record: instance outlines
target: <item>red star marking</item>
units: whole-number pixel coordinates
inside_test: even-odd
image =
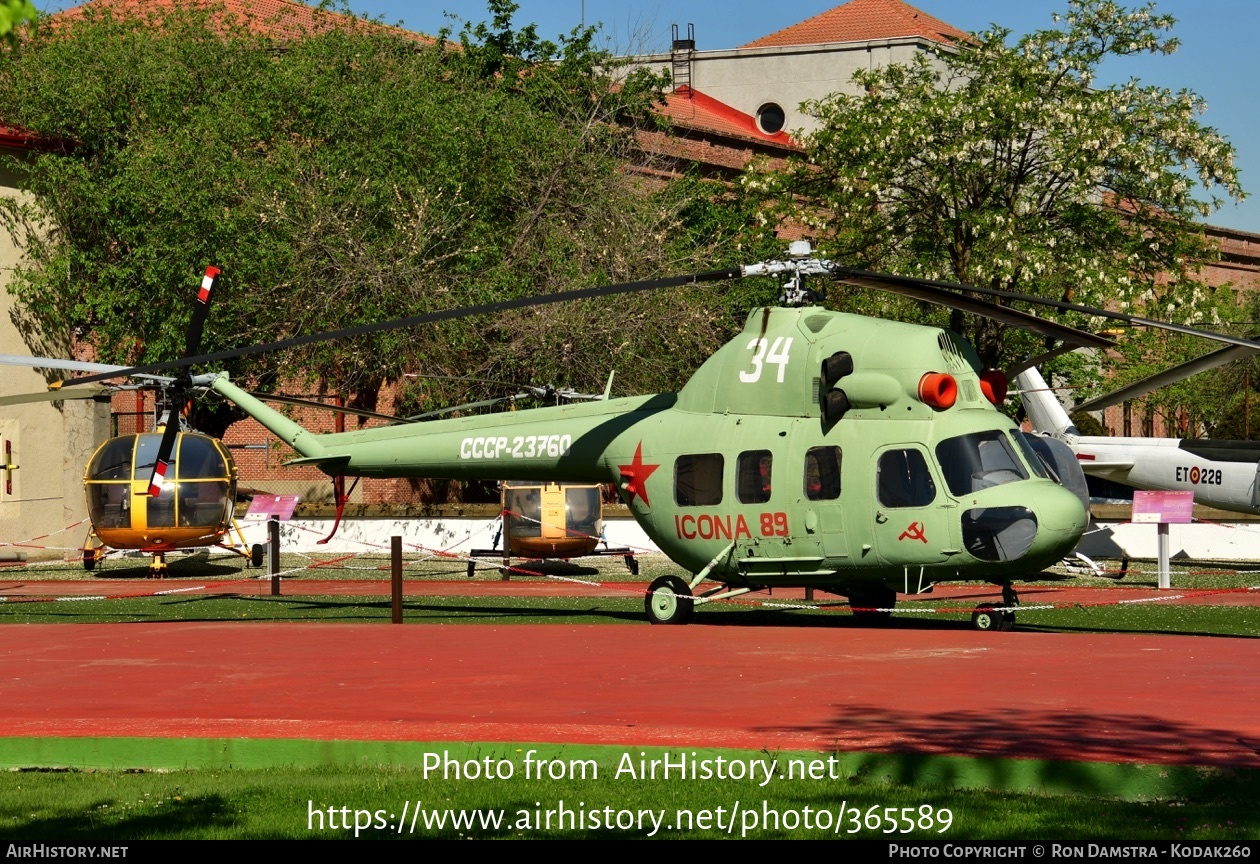
[[[620,473],[625,481],[625,490],[627,497],[627,504],[631,503],[636,495],[642,498],[644,504],[650,506],[649,497],[645,486],[647,479],[661,466],[658,464],[644,464],[641,456],[642,446],[641,440],[636,449],[632,464],[619,466]]]

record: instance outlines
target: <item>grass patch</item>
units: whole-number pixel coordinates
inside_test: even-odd
[[[1257,772],[894,755],[794,753],[541,745],[338,742],[179,742],[158,740],[131,744],[134,753],[149,748],[149,759],[114,755],[114,762],[153,764],[172,758],[198,767],[53,770],[36,766],[0,773],[0,830],[11,840],[231,839],[337,837],[363,837],[590,838],[747,836],[759,839],[841,837],[889,840],[886,807],[901,821],[892,834],[908,839],[1185,840],[1242,841],[1260,831]],[[776,763],[782,775],[744,779],[644,778],[638,770],[667,751],[676,762],[684,751],[700,765]],[[110,762],[108,739],[59,739],[46,744],[43,751],[99,748],[94,757],[79,753],[82,764]],[[451,765],[486,764],[488,758],[500,775],[511,765],[511,778],[455,777]],[[526,754],[533,749],[534,765],[543,760],[557,779],[526,779]],[[9,762],[24,746],[20,739],[0,740],[0,759]],[[1128,794],[1098,794],[1103,787]],[[399,832],[404,805],[409,815]]]
[[[65,602],[0,602],[0,623],[114,623],[196,621],[322,621],[383,624],[392,620],[389,596],[254,596],[185,594],[164,596]],[[1033,632],[1116,632],[1260,638],[1260,617],[1253,606],[1196,606],[1159,603],[1135,605],[1085,606],[1048,610],[1036,609],[1018,613],[1018,629]],[[644,624],[643,600],[637,591],[623,597],[410,597],[404,601],[404,622],[414,624]],[[763,606],[754,601],[709,603],[699,608],[690,626],[770,626],[855,628],[871,626],[855,619],[843,604],[817,610]],[[932,603],[901,603],[893,619],[882,626],[913,630],[953,630],[970,628],[971,603]],[[915,614],[915,606],[943,610],[932,614]]]

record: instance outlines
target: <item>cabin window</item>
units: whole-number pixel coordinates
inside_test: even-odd
[[[936,454],[950,491],[956,496],[963,496],[991,487],[1027,479],[1028,474],[1021,464],[1007,435],[1001,429],[948,438],[936,446]]]
[[[675,499],[678,506],[713,506],[721,503],[722,497],[723,467],[723,458],[721,454],[680,455],[675,462]]]
[[[804,490],[808,500],[833,500],[839,498],[841,489],[841,448],[833,446],[810,448],[806,453],[804,471]]]
[[[769,450],[743,451],[738,459],[737,495],[740,502],[746,504],[763,503],[770,500],[772,488],[772,469],[773,457]]]
[[[889,450],[881,455],[878,466],[877,488],[880,502],[886,507],[921,507],[930,504],[935,499],[935,485],[923,454],[917,449]]]

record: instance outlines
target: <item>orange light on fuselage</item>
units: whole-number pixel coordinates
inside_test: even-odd
[[[980,388],[986,399],[996,406],[1000,406],[1005,400],[1008,389],[1008,379],[1003,371],[995,369],[991,369],[979,372]]]
[[[918,397],[921,401],[938,410],[946,410],[955,404],[958,393],[958,386],[955,378],[947,373],[928,372],[921,377],[918,387]]]

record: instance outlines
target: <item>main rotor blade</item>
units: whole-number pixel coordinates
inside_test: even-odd
[[[174,463],[172,453],[180,427],[179,407],[172,404],[167,411],[167,421],[156,457],[148,491],[149,496],[155,498],[160,496],[163,484],[169,476]]]
[[[1199,337],[1232,345],[1260,350],[1260,342],[1191,327],[1083,305],[990,288],[924,280],[923,284],[939,288],[951,292],[965,291],[1059,309],[1123,322],[1136,326],[1142,326]]]
[[[200,345],[205,322],[207,317],[213,290],[220,272],[219,268],[211,265],[206,268],[195,302],[192,316],[186,340],[185,357],[195,355],[200,349]]]
[[[1230,345],[1161,372],[1119,389],[1079,404],[1072,410],[1081,411],[1096,411],[1137,398],[1162,387],[1178,382],[1201,372],[1216,368],[1227,363],[1252,356],[1260,351],[1260,343],[1252,347]]]
[[[430,313],[316,334],[310,334],[279,341],[129,368],[117,374],[135,374],[156,372],[206,363],[215,363],[240,357],[351,337],[433,323],[557,303],[738,278],[741,274],[737,268],[732,269],[587,288],[494,302]],[[66,386],[95,382],[111,375],[91,375],[64,382]]]
[[[505,402],[515,402],[538,394],[530,392],[522,392],[516,394],[452,406],[412,416],[401,418],[401,422],[417,422],[451,413],[455,411],[489,407]]]
[[[372,419],[378,419],[394,423],[403,422],[403,418],[360,409],[343,406],[338,406],[306,399],[278,394],[265,394],[252,391],[246,391],[252,396],[262,401],[278,403],[364,417]]]
[[[840,282],[889,292],[987,317],[1016,327],[1077,345],[1093,347],[1110,347],[1116,345],[1113,340],[1051,321],[1014,309],[963,295],[957,292],[979,290],[965,285],[876,273],[857,269],[833,266],[830,273]]]
[[[81,371],[97,373],[111,372],[115,374],[111,377],[119,377],[119,373],[126,372],[127,367],[92,362],[19,355],[0,354],[0,365],[11,365],[35,368],[58,369],[70,371]],[[134,375],[128,377],[136,377],[163,383],[168,383],[172,381],[170,377],[146,375]]]
[[[90,399],[115,392],[117,388],[109,387],[94,387],[72,390],[61,390],[61,389],[0,397],[0,406],[4,406],[44,402],[51,402],[72,399]]]

